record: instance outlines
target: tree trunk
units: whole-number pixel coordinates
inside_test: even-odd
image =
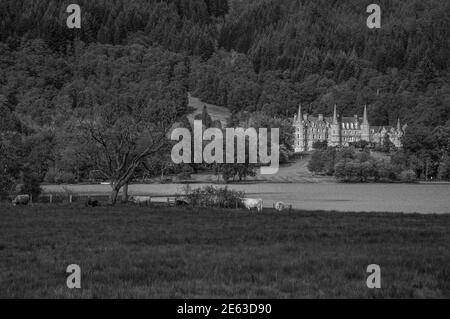
[[[128,183],[124,185],[122,191],[122,203],[127,203],[128,201]]]
[[[114,186],[112,190],[110,200],[111,200],[111,204],[114,205],[116,204],[118,195],[120,188],[118,190],[116,186]]]
[[[118,178],[114,179],[114,180],[111,184],[112,190],[113,188],[111,195],[111,204],[114,205],[116,204],[118,195],[123,186],[122,201],[127,201],[128,199],[128,185],[130,180],[131,180],[138,165],[138,163],[134,163],[134,164],[124,171],[122,171]]]

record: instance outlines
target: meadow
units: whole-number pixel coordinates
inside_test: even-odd
[[[226,184],[228,188],[237,191],[244,191],[248,198],[263,198],[265,207],[272,207],[275,202],[282,201],[296,209],[310,211],[315,210],[349,212],[385,212],[408,213],[419,213],[426,214],[431,213],[450,214],[450,184],[392,184],[370,183],[332,183],[328,182],[292,183],[250,183]],[[109,185],[93,184],[89,185],[43,185],[44,192],[65,195],[69,193],[87,196],[108,196],[112,190]],[[130,184],[129,189],[129,195],[153,196],[151,198],[173,196],[177,194],[182,194],[185,184]],[[195,183],[190,186],[196,188],[215,185],[210,183]]]
[[[256,298],[407,298],[450,297],[450,216],[385,213],[348,213],[309,211],[297,211],[277,213],[267,208],[263,214],[253,214],[239,210],[126,206],[87,208],[81,205],[36,205],[28,207],[15,207],[0,203],[0,298]],[[66,286],[66,267],[71,264],[81,265],[81,289],[70,290]],[[366,285],[366,269],[369,264],[378,264],[381,268],[381,289],[369,290]]]

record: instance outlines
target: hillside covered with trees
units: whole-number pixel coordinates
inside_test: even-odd
[[[406,170],[412,168],[420,175],[450,179],[450,1],[382,0],[378,2],[382,9],[382,29],[367,29],[366,5],[374,1],[283,0],[77,0],[82,10],[82,29],[68,29],[66,25],[68,0],[1,0],[0,5],[0,175],[2,193],[8,193],[16,182],[32,177],[35,181],[70,181],[88,177],[95,167],[83,160],[74,163],[73,133],[75,128],[68,125],[81,120],[100,125],[95,117],[104,119],[103,128],[123,133],[118,114],[126,115],[141,131],[136,110],[152,110],[155,119],[165,117],[161,110],[173,110],[173,121],[187,114],[187,91],[209,103],[226,106],[234,113],[232,122],[238,123],[254,112],[281,120],[293,117],[300,102],[308,113],[331,115],[334,103],[338,105],[339,112],[345,115],[361,114],[363,105],[367,104],[371,125],[394,125],[399,117],[408,126],[402,160]],[[106,147],[120,146],[121,140],[117,140]],[[136,170],[146,170],[143,161]]]

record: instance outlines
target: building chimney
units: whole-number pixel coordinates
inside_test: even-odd
[[[323,121],[324,119],[323,114],[319,114],[318,117],[319,121]]]

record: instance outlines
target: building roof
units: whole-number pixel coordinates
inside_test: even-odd
[[[362,118],[356,117],[341,117],[340,121],[338,122],[343,123],[357,123],[362,124]]]
[[[390,131],[390,130],[395,128],[391,126],[370,126],[370,131],[376,133],[381,133],[383,130],[384,128],[386,131]]]

